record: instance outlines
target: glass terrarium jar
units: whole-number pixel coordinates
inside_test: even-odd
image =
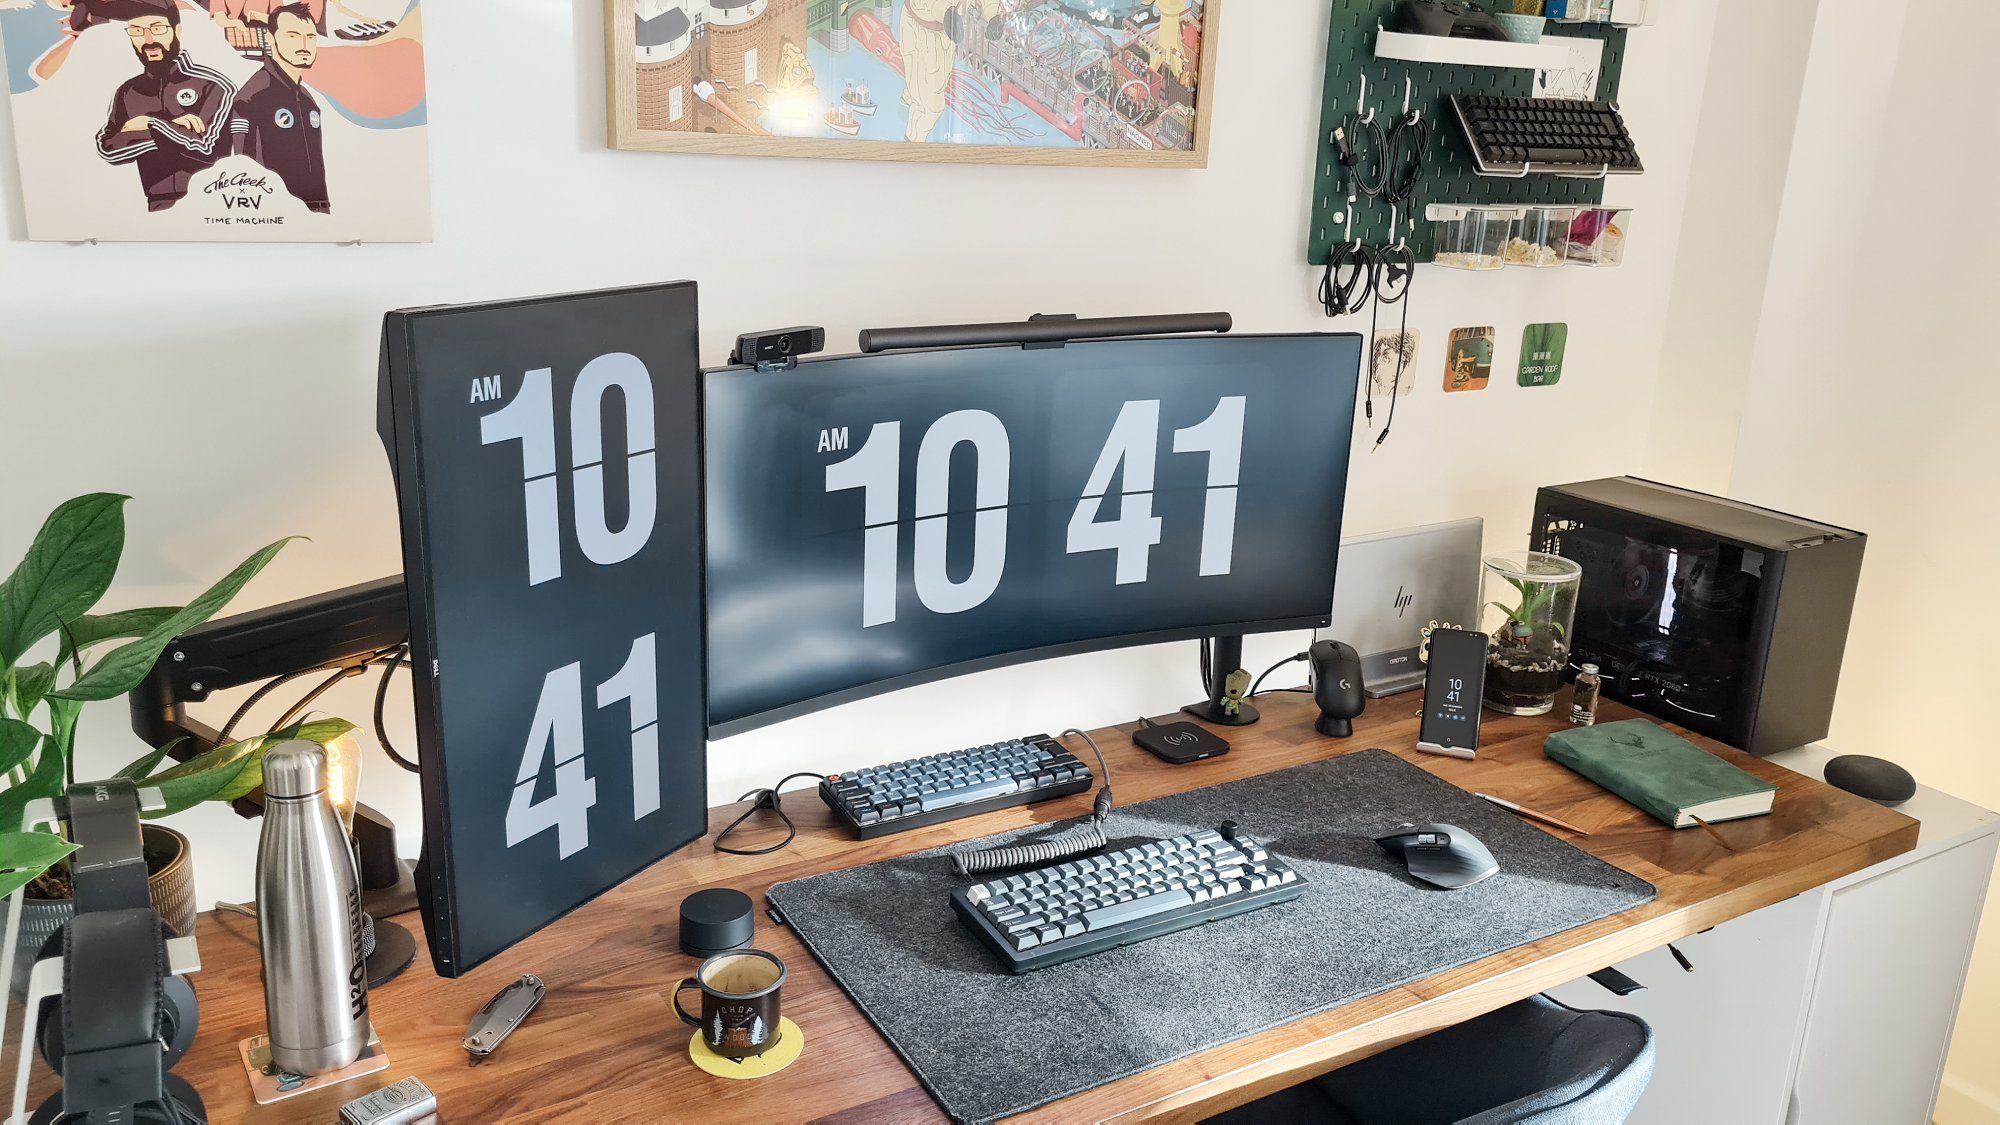
[[[1490,639],[1483,700],[1488,708],[1514,715],[1537,715],[1549,712],[1564,681],[1569,659],[1570,636],[1582,570],[1574,561],[1555,555],[1537,552],[1513,552],[1485,559],[1482,586],[1482,625]]]

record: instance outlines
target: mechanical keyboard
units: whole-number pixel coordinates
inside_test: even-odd
[[[950,902],[960,918],[1015,974],[1028,972],[1296,898],[1306,886],[1298,873],[1227,821],[1221,827],[1064,862],[954,890]]]
[[[1047,734],[1039,734],[830,776],[818,787],[822,799],[859,839],[867,839],[999,809],[1032,803],[1087,791],[1095,783],[1091,770]]]
[[[1527,171],[1586,176],[1640,173],[1644,171],[1630,134],[1613,103],[1453,94],[1450,98],[1481,175],[1520,175]]]

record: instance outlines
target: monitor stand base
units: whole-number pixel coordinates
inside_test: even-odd
[[[1259,712],[1247,699],[1239,703],[1235,714],[1226,713],[1222,704],[1229,676],[1240,670],[1243,656],[1242,635],[1229,635],[1212,638],[1207,656],[1207,681],[1204,685],[1209,698],[1183,707],[1183,711],[1204,721],[1218,725],[1235,727],[1251,725],[1259,721]]]
[[[1260,714],[1254,706],[1247,702],[1241,703],[1234,715],[1226,713],[1218,700],[1203,700],[1183,707],[1182,711],[1209,723],[1232,727],[1252,725],[1260,720]]]

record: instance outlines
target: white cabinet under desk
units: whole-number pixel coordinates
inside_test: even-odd
[[[1630,1011],[1653,1025],[1658,1055],[1657,1072],[1630,1121],[1642,1125],[1703,1121],[1813,1125],[1916,1125],[1930,1120],[2000,836],[2000,815],[1923,786],[1899,811],[1921,822],[1918,845],[1910,852],[1676,943],[1695,968],[1687,973],[1664,948],[1617,965],[1648,989],[1619,998],[1587,979],[1550,991],[1572,1006]],[[1771,761],[1818,779],[1835,750],[1818,744],[1772,756]]]

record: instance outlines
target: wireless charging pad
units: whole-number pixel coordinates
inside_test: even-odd
[[[791,1019],[780,1016],[779,1041],[762,1054],[738,1060],[717,1054],[707,1046],[700,1031],[691,1036],[689,1051],[693,1063],[707,1073],[724,1078],[746,1080],[765,1077],[783,1070],[800,1057],[805,1046],[803,1033]]]

